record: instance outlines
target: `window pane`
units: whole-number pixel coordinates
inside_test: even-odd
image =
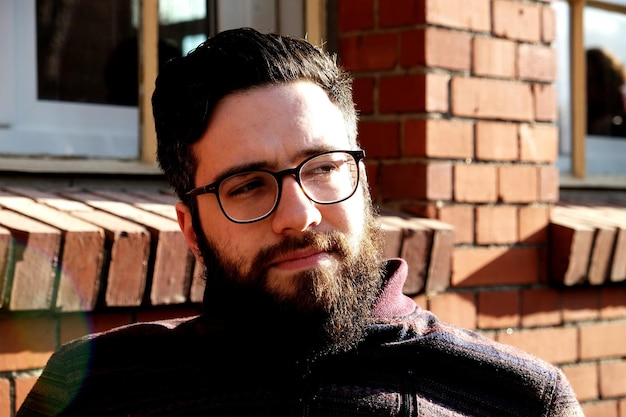
[[[37,0],[36,7],[38,90],[38,99],[90,103],[107,103],[136,105],[136,94],[129,96],[128,89],[136,84],[137,72],[132,70],[136,67],[136,53],[133,60],[132,50],[136,50],[136,31],[132,24],[131,0],[102,0],[96,1],[82,0],[68,1],[46,0]]]
[[[138,92],[137,30],[139,11],[139,0],[77,0],[71,1],[37,0],[37,46],[38,68],[38,99],[75,102],[137,106]],[[188,51],[182,49],[200,39],[205,39],[209,33],[206,5],[206,0],[160,0],[160,30],[159,53],[160,63]]]
[[[595,135],[626,138],[626,69],[623,64],[626,60],[626,50],[623,46],[626,38],[626,16],[619,13],[587,7],[584,14],[585,45],[587,64],[587,134]]]
[[[207,11],[207,0],[159,0],[159,23],[160,21],[159,34],[160,39],[159,48],[160,58],[161,64],[165,62],[172,57],[185,54],[195,47],[213,33],[214,29],[212,28],[211,19],[214,15],[214,11]]]

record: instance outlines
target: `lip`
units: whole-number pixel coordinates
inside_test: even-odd
[[[271,263],[270,267],[287,270],[311,269],[318,266],[322,263],[329,260],[331,255],[327,252],[318,250],[318,249],[309,248],[289,253],[276,259]]]

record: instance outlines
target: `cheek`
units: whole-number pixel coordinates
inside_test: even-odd
[[[201,218],[203,232],[206,237],[216,248],[220,257],[225,257],[229,260],[235,257],[229,255],[235,253],[237,245],[237,234],[232,229],[231,222],[222,215],[221,212],[217,212],[206,209]]]
[[[364,212],[364,201],[361,195],[355,194],[352,198],[340,204],[327,206],[334,211],[327,213],[328,223],[332,228],[341,232],[350,240],[353,249],[358,249],[364,230],[365,219]]]
[[[221,213],[209,213],[202,219],[203,223],[203,230],[208,240],[212,242],[218,252],[218,257],[234,265],[242,266],[247,272],[251,267],[251,262],[258,252],[264,240],[261,236],[256,228],[257,224],[242,225],[231,222],[223,216]]]

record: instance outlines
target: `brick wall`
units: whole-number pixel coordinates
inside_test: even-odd
[[[47,184],[42,187],[0,187],[0,417],[11,417],[28,393],[51,354],[63,344],[80,336],[132,323],[195,315],[199,314],[203,287],[176,222],[172,196],[152,190],[148,191],[138,183],[135,191],[117,192],[94,188],[84,189],[60,187],[56,193],[51,191],[57,184]]]
[[[385,221],[389,247],[408,257],[414,276],[405,291],[444,320],[476,330],[502,342],[518,346],[560,366],[569,378],[588,416],[626,417],[626,287],[617,278],[612,282],[580,280],[573,272],[586,273],[598,264],[592,237],[596,231],[586,223],[572,226],[572,215],[559,219],[558,226],[569,225],[568,246],[561,255],[566,260],[564,286],[553,285],[554,270],[549,267],[553,242],[549,230],[559,196],[556,159],[555,90],[554,17],[548,1],[480,0],[337,0],[340,62],[355,74],[355,99],[361,112],[360,139],[367,152],[368,173],[375,200],[387,208],[441,221],[408,227],[404,218]],[[51,187],[8,188],[0,194],[0,417],[12,417],[53,351],[63,343],[81,335],[139,321],[196,315],[202,290],[191,258],[173,252],[181,248],[170,201],[163,194],[135,190],[122,193],[61,191],[50,193]],[[134,265],[119,266],[118,250]],[[455,226],[453,236],[443,223]],[[64,250],[78,244],[81,250]],[[133,267],[136,273],[123,275]]]
[[[626,416],[626,288],[612,285],[565,287],[551,284],[549,262],[549,226],[555,203],[559,200],[559,176],[555,163],[557,155],[556,100],[556,54],[551,45],[555,36],[555,17],[549,1],[517,0],[338,0],[339,62],[355,74],[354,96],[361,114],[360,141],[367,154],[369,180],[378,204],[450,223],[456,229],[450,288],[445,292],[415,296],[416,301],[438,314],[442,319],[475,329],[505,343],[516,345],[560,366],[571,380],[588,416]]]

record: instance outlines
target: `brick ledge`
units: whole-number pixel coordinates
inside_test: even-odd
[[[626,281],[626,200],[615,199],[604,201],[572,202],[562,201],[553,209],[549,232],[549,265],[551,278],[567,286],[587,284],[598,285]]]
[[[174,205],[178,199],[166,189],[139,190],[135,188],[124,191],[93,188],[87,190],[72,188],[57,189],[29,187],[7,187],[0,191],[0,310],[21,311],[41,310],[72,311],[88,311],[109,307],[130,307],[201,303],[204,289],[200,268],[191,254],[178,227]],[[385,235],[385,257],[403,257],[409,263],[409,275],[404,290],[407,295],[430,294],[445,291],[450,283],[451,259],[454,248],[453,227],[437,220],[417,218],[387,211],[382,214],[381,221]]]

